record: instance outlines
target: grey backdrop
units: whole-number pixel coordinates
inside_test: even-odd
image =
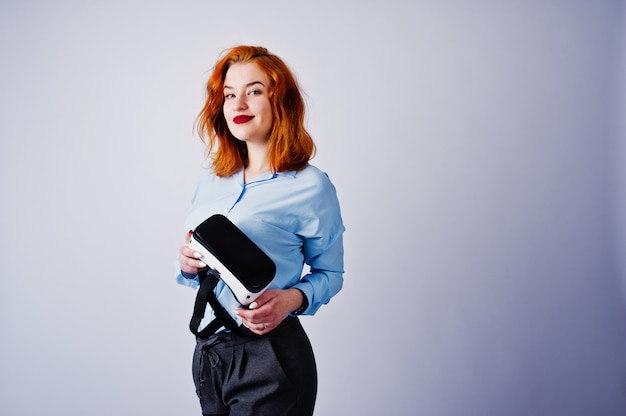
[[[623,1],[434,1],[236,1],[5,1],[0,2],[0,246],[0,415],[199,415],[190,372],[193,338],[186,328],[195,293],[174,283],[172,270],[183,235],[182,223],[196,178],[202,168],[202,148],[191,127],[202,103],[204,82],[220,50],[241,43],[264,44],[291,64],[308,96],[308,125],[320,149],[313,163],[329,173],[338,190],[347,229],[345,289],[313,318],[303,318],[318,357],[320,384],[317,415],[626,415],[625,271],[626,267],[626,121],[626,12]]]

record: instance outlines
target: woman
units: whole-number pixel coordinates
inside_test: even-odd
[[[293,74],[281,59],[262,47],[238,46],[227,51],[216,64],[208,81],[206,102],[196,121],[196,126],[211,158],[211,168],[202,174],[196,186],[185,228],[191,230],[212,214],[224,214],[276,263],[276,274],[270,288],[257,299],[253,309],[242,307],[221,280],[214,291],[218,300],[244,330],[235,331],[222,328],[207,338],[198,337],[193,362],[194,381],[204,415],[309,415],[313,413],[317,388],[317,373],[311,344],[297,317],[301,314],[312,315],[343,287],[343,225],[335,189],[326,174],[308,163],[315,150],[313,140],[304,127],[304,102]],[[193,287],[199,286],[198,274],[208,267],[188,245],[191,234],[189,230],[179,253],[180,273],[177,278],[179,283]],[[208,306],[202,325],[214,319],[213,311]],[[309,265],[309,272],[303,275],[304,264]]]

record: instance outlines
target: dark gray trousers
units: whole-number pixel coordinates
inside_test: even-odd
[[[198,339],[193,357],[193,376],[201,406],[203,416],[265,416],[305,416],[313,414],[317,390],[317,374],[315,360],[310,342],[297,317],[288,317],[275,329],[265,336],[259,336],[252,334],[248,336],[231,333],[218,333],[206,339]]]

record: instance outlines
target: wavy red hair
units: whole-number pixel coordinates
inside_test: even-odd
[[[315,146],[312,138],[304,126],[305,104],[295,77],[285,63],[278,57],[262,47],[244,45],[225,50],[222,58],[215,65],[206,85],[206,103],[196,119],[195,126],[200,137],[207,146],[208,156],[217,147],[212,163],[215,173],[221,177],[229,176],[237,172],[248,163],[246,143],[235,138],[230,132],[223,113],[224,95],[223,90],[225,77],[228,70],[234,63],[255,63],[269,78],[269,98],[273,114],[273,123],[269,139],[269,160],[271,169],[275,172],[301,170],[306,166],[314,154]]]

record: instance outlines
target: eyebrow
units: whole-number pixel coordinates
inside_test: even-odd
[[[244,87],[247,88],[256,84],[259,84],[264,87],[266,86],[260,81],[254,81],[245,85]],[[224,85],[224,89],[233,89],[235,88],[227,85]]]

